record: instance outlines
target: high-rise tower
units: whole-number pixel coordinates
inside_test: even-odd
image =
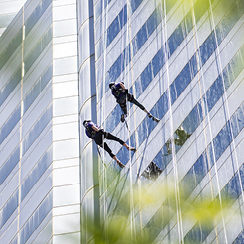
[[[27,0],[0,37],[0,220],[0,243],[90,243],[94,237],[85,230],[90,218],[98,225],[103,223],[113,214],[116,204],[113,197],[118,190],[122,199],[133,184],[151,182],[141,175],[152,160],[163,171],[153,184],[151,191],[172,178],[177,190],[190,178],[194,180],[187,192],[189,198],[198,199],[211,195],[212,199],[219,199],[227,193],[235,200],[232,207],[237,214],[230,214],[217,222],[215,228],[203,231],[200,224],[195,222],[183,223],[184,213],[179,209],[177,218],[172,217],[167,225],[154,227],[153,238],[158,243],[170,242],[221,243],[240,243],[244,232],[242,211],[243,205],[243,169],[244,83],[244,2],[240,0],[91,0]],[[118,143],[107,141],[112,150],[127,167],[123,170],[100,148],[84,135],[83,119],[90,119],[111,133],[137,148],[136,153],[130,153]],[[130,93],[160,120],[159,124],[151,120],[144,111],[128,103],[128,115],[125,123],[120,122],[121,110],[108,88],[109,82],[123,82]],[[131,219],[139,219],[141,230],[153,226],[159,213],[163,212],[168,195],[163,193],[161,200],[149,212],[141,205],[140,216],[134,211]],[[1,1],[0,6],[8,6],[0,14],[0,20],[17,11],[17,3],[22,1]]]

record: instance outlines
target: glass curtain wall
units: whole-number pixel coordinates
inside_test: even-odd
[[[193,201],[207,196],[213,200],[220,199],[220,207],[223,208],[222,198],[228,195],[234,202],[230,208],[242,209],[243,203],[243,159],[241,150],[243,133],[243,65],[244,4],[239,0],[232,0],[148,1],[133,0],[115,1],[99,0],[94,2],[95,60],[97,96],[97,122],[106,130],[138,149],[135,153],[129,152],[125,148],[114,142],[106,141],[112,150],[126,167],[122,170],[106,153],[100,152],[99,169],[101,223],[105,223],[112,216],[119,202],[115,196],[119,195],[119,199],[124,199],[133,192],[133,185],[153,184],[142,175],[152,161],[163,171],[148,192],[157,194],[155,188],[170,180],[175,187],[175,199],[179,202],[183,187],[185,197]],[[237,243],[241,240],[244,226],[236,223],[235,232],[231,226],[237,220],[240,224],[243,219],[242,214],[223,216],[213,226],[205,231],[199,222],[187,221],[183,209],[177,204],[177,215],[170,216],[167,222],[158,227],[158,217],[169,205],[169,193],[165,193],[150,212],[147,207],[130,208],[131,227],[137,219],[142,229],[153,230],[153,240],[160,243],[166,241],[204,243],[215,241],[222,243]],[[128,91],[156,117],[160,119],[159,124],[151,120],[144,111],[128,102],[128,115],[124,124],[120,120],[122,112],[109,88],[111,82],[123,82]],[[182,186],[189,182],[187,189]]]
[[[53,75],[52,52],[53,27],[52,22],[52,0],[43,0],[41,1],[27,1],[4,32],[0,39],[0,71],[1,75],[0,86],[1,97],[0,106],[1,119],[0,132],[0,173],[1,183],[0,187],[1,195],[0,215],[1,222],[0,243],[23,243],[41,240],[47,243],[52,235],[52,215],[51,210],[53,205],[52,178],[53,149],[52,144],[52,120],[53,116],[52,93],[52,79]],[[10,6],[13,11],[17,10],[17,1],[1,3]]]

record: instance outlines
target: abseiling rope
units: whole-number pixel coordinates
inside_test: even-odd
[[[216,162],[215,151],[213,143],[213,139],[211,123],[210,116],[208,112],[207,111],[207,96],[205,96],[206,98],[206,102],[205,104],[203,100],[202,103],[203,107],[203,111],[205,114],[205,110],[207,114],[205,115],[208,121],[209,125],[210,140],[211,140],[210,144],[211,144],[212,151],[214,163],[214,169],[216,177],[218,194],[219,196],[221,211],[221,217],[223,225],[225,240],[226,243],[228,243],[225,225],[225,222],[223,214],[222,201],[221,196],[219,183],[218,172]],[[205,82],[203,73],[201,60],[200,57],[199,42],[197,30],[195,21],[194,23],[195,29],[195,39],[198,50],[197,56],[198,55],[197,61],[199,66],[200,66],[200,70],[202,79],[203,87],[203,93],[201,91],[201,99],[203,99],[203,94],[207,94],[206,93],[205,86]],[[211,192],[213,187],[212,180],[212,179],[210,171],[210,164],[209,166],[209,174],[210,178],[211,190]],[[217,243],[219,243],[218,240],[218,235],[217,226],[215,226],[215,231]],[[206,134],[205,120],[204,118],[204,131]],[[200,79],[199,78],[200,90],[200,92],[202,88],[201,87]],[[211,13],[212,13],[210,0],[209,0]],[[207,155],[209,157],[209,154],[207,149],[206,147]],[[214,197],[212,191],[212,201]],[[218,46],[217,41],[217,39],[215,39],[216,41],[217,46]],[[211,159],[207,160],[209,161]]]
[[[182,218],[180,202],[179,184],[178,180],[177,161],[176,163],[175,152],[174,140],[173,119],[171,103],[170,87],[169,68],[168,60],[169,58],[168,48],[167,37],[167,17],[166,4],[166,0],[164,0],[164,4],[163,7],[161,2],[161,8],[163,12],[164,10],[164,24],[162,20],[162,24],[163,43],[164,51],[164,55],[166,68],[167,82],[167,88],[169,109],[170,119],[169,117],[170,123],[170,133],[171,137],[172,155],[173,170],[174,176],[175,197],[176,201],[176,208],[177,220],[178,234],[179,242],[184,243],[183,233]]]
[[[204,93],[205,95],[205,90],[203,85],[204,92],[202,92],[201,77],[204,85],[204,75],[201,68],[201,63],[199,51],[199,43],[198,39],[197,30],[195,19],[194,7],[193,0],[191,0],[191,5],[192,3],[191,9],[193,25],[193,34],[195,51],[196,55],[197,65],[198,73],[197,71],[198,78],[198,82],[200,93],[200,98],[202,107],[203,119],[204,135],[206,151],[208,168],[209,168],[208,173],[210,182],[211,196],[212,202],[214,199],[213,190],[213,186],[211,172],[210,157],[208,147],[207,137],[206,128],[206,124],[205,119],[207,118],[210,125],[210,123],[208,111],[206,115],[205,112],[206,110],[207,112],[207,108],[205,108],[205,104],[203,98]],[[217,242],[218,244],[218,233],[216,225],[215,227],[215,234]],[[213,145],[211,142],[211,147],[213,150]],[[215,163],[215,157],[214,159],[214,165]]]
[[[128,20],[126,24],[126,44],[125,46],[127,47],[126,54],[126,59],[128,59],[128,66],[126,66],[126,62],[125,63],[125,76],[127,73],[127,77],[128,81],[127,84],[127,88],[129,88],[131,83],[132,87],[133,85],[133,67],[132,58],[133,56],[131,44],[131,31],[130,14],[131,16],[130,7],[130,1],[126,0],[127,6],[127,15]],[[134,199],[133,180],[132,173],[131,167],[132,169],[132,163],[131,152],[129,151],[130,171],[129,169],[130,187],[130,202],[131,222],[131,232],[132,238],[135,237],[133,234],[136,235],[135,218]],[[134,117],[134,124],[135,134],[136,132],[136,121],[135,110],[135,106],[133,103]],[[130,135],[131,137],[130,128],[129,126],[128,129],[129,147],[130,145],[131,147]],[[131,123],[130,118],[130,107],[128,110],[128,127]],[[136,141],[136,145],[133,145],[137,150],[138,146],[137,139]],[[131,82],[130,79],[130,69],[131,71]],[[127,67],[128,71],[126,73],[126,68]],[[137,156],[137,151],[135,153]],[[131,59],[129,58],[131,55]],[[137,167],[138,169],[138,164]]]
[[[237,169],[238,177],[241,189],[242,199],[244,203],[244,195],[243,190],[240,173],[238,159],[236,151],[235,139],[233,134],[233,130],[230,121],[231,116],[230,115],[229,102],[227,98],[227,95],[224,82],[223,72],[223,68],[220,56],[220,52],[219,47],[217,40],[217,36],[216,32],[215,23],[213,15],[212,5],[210,0],[209,1],[211,14],[212,24],[213,22],[213,27],[217,49],[218,56],[217,56],[219,63],[221,75],[223,87],[224,89],[224,99],[226,102],[226,107],[225,109],[225,104],[223,101],[223,107],[225,111],[226,109],[227,114],[227,118],[229,122],[231,135],[233,143],[234,149],[234,151],[233,149]]]
[[[105,84],[106,60],[106,53],[107,33],[107,25],[108,5],[108,0],[103,0],[103,4],[107,1],[106,7],[102,6],[105,11],[104,10],[103,12],[104,18],[102,18],[102,27],[104,35],[103,36],[103,60],[103,66],[104,64],[103,70],[102,89],[102,107],[100,107],[100,123],[103,123],[104,125],[104,131],[106,131],[105,115],[105,93],[106,89]],[[103,149],[102,151],[103,171],[103,182],[104,198],[105,200],[103,204],[104,210],[104,223],[106,227],[107,221],[106,222],[107,215],[107,169],[104,162],[105,162],[105,150]],[[104,137],[103,139],[103,147],[104,149]],[[101,110],[102,108],[102,112]]]

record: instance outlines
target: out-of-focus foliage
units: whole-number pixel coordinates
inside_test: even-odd
[[[115,185],[113,190],[108,193],[106,200],[106,212],[100,220],[100,224],[92,219],[95,218],[87,213],[87,218],[83,223],[81,235],[89,236],[96,244],[122,244],[126,243],[137,244],[144,244],[157,243],[156,239],[159,233],[163,230],[168,230],[179,223],[182,225],[190,223],[193,226],[198,223],[202,231],[210,232],[214,230],[216,225],[224,218],[232,205],[234,200],[227,196],[222,196],[221,203],[218,196],[212,197],[211,192],[203,193],[194,198],[184,193],[187,192],[188,183],[180,187],[175,187],[174,181],[165,183],[158,184],[151,181],[142,185],[136,183],[132,188],[128,177],[121,186],[120,184]],[[171,236],[171,243],[179,243],[178,236]],[[200,242],[192,241],[188,238],[183,243],[202,243]],[[112,170],[109,170],[109,177],[116,178],[118,172],[112,177]],[[183,233],[184,237],[187,233]]]

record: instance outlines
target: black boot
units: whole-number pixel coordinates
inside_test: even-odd
[[[153,116],[152,120],[158,123],[160,120],[158,118],[154,117]]]
[[[123,113],[121,116],[121,122],[123,123],[125,120],[125,115]]]

